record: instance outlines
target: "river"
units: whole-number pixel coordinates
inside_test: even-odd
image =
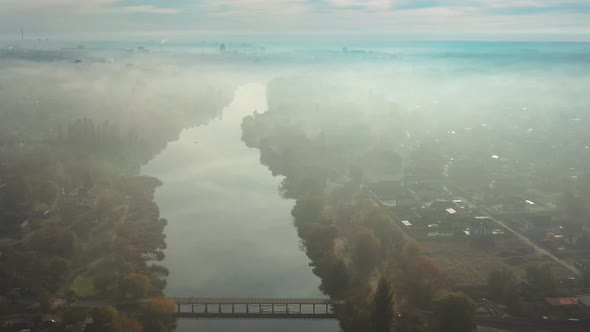
[[[156,202],[160,208],[161,216],[168,219],[166,258],[163,263],[170,271],[165,295],[172,296],[292,297],[320,297],[319,280],[308,265],[309,260],[299,247],[299,241],[290,213],[294,201],[281,198],[277,188],[282,178],[272,176],[269,170],[259,162],[259,150],[247,148],[241,140],[241,120],[253,111],[266,112],[266,86],[262,84],[248,84],[237,89],[232,103],[224,109],[221,117],[213,120],[206,125],[184,130],[177,141],[169,144],[167,148],[142,169],[142,173],[159,179],[165,184],[156,191]],[[200,331],[339,331],[337,321],[298,321],[294,320],[246,321],[201,320],[197,321],[179,321],[177,332]]]

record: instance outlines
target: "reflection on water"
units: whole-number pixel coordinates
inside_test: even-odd
[[[224,110],[222,118],[213,120],[206,126],[185,130],[178,141],[173,143],[143,169],[143,174],[155,176],[165,183],[157,192],[156,197],[162,216],[170,220],[166,229],[168,249],[165,264],[170,270],[166,292],[169,296],[311,297],[321,296],[318,290],[319,280],[312,274],[308,259],[299,247],[299,240],[291,220],[290,211],[294,202],[280,198],[277,188],[281,179],[273,177],[259,161],[258,151],[246,147],[241,140],[241,119],[256,110],[261,112],[267,109],[265,85],[245,85],[237,90],[234,101]],[[338,331],[335,321],[287,321],[179,321],[179,331]]]

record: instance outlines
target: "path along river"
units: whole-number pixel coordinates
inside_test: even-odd
[[[319,279],[313,275],[306,256],[299,247],[299,240],[290,215],[294,201],[281,198],[277,189],[282,178],[272,176],[269,170],[259,162],[259,151],[247,148],[241,140],[241,122],[243,117],[256,111],[266,111],[266,86],[261,84],[248,84],[237,89],[233,102],[223,110],[223,115],[206,125],[182,131],[180,138],[144,167],[142,173],[159,179],[165,184],[156,191],[156,199],[162,216],[169,221],[166,231],[168,247],[164,264],[170,271],[166,295],[173,296],[291,297],[319,297]],[[327,332],[340,330],[336,321],[241,321],[201,320],[197,321],[179,321],[177,332],[200,331],[317,331]]]

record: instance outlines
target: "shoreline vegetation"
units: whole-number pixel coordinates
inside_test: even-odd
[[[175,305],[161,296],[166,284],[167,269],[158,263],[164,259],[166,219],[161,218],[153,196],[156,188],[162,184],[158,179],[139,175],[141,167],[177,138],[181,130],[189,126],[199,125],[218,115],[232,99],[230,86],[201,84],[195,88],[195,103],[176,110],[149,106],[145,112],[139,112],[141,98],[166,98],[166,90],[160,96],[148,95],[156,92],[145,88],[147,77],[138,68],[131,68],[128,75],[136,75],[138,92],[137,105],[118,113],[94,112],[81,106],[97,102],[91,91],[104,74],[93,69],[79,74],[79,95],[65,89],[66,77],[44,93],[66,95],[58,104],[40,96],[44,107],[32,108],[13,104],[0,114],[1,143],[0,177],[3,187],[0,193],[0,212],[2,216],[0,270],[0,305],[3,315],[29,311],[64,316],[64,323],[74,323],[90,312],[81,307],[104,307],[147,298],[153,298],[141,307],[125,314],[112,307],[93,311],[95,331],[160,331],[163,323],[169,331],[174,328]],[[120,86],[113,77],[108,79],[113,86],[106,90],[116,91]],[[15,77],[21,79],[24,74],[16,72]],[[63,67],[63,71],[80,70]],[[106,65],[104,70],[114,70]]]

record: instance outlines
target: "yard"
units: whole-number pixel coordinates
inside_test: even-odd
[[[449,275],[451,283],[457,285],[467,284],[474,285],[482,285],[487,284],[488,274],[492,271],[504,267],[511,269],[520,278],[525,278],[525,269],[529,264],[542,263],[549,263],[556,278],[564,279],[572,275],[561,266],[548,258],[538,256],[517,239],[510,237],[496,238],[495,248],[487,249],[476,248],[470,245],[470,241],[464,240],[442,239],[430,240],[421,242],[425,248],[426,254],[435,259]]]

